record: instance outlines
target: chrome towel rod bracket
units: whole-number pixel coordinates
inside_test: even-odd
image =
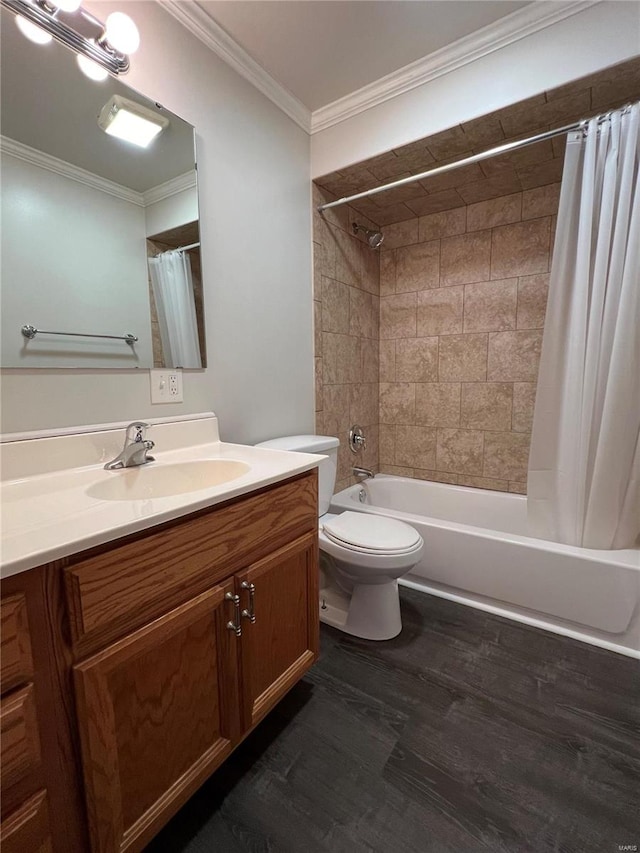
[[[26,324],[21,327],[21,332],[24,337],[28,339],[34,339],[37,334],[60,335],[66,336],[87,337],[105,339],[122,340],[132,347],[138,341],[138,337],[128,332],[122,336],[85,333],[81,333],[53,331],[38,329],[32,325]]]

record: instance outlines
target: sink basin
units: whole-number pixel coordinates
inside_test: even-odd
[[[250,466],[244,462],[224,459],[214,459],[176,463],[148,463],[147,465],[105,472],[105,479],[91,485],[85,492],[96,499],[122,501],[151,499],[172,496],[206,489],[226,483],[242,476],[250,470]]]

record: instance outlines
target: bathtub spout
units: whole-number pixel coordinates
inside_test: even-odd
[[[374,478],[375,474],[372,470],[360,467],[353,466],[352,471],[353,475],[361,478],[361,481],[368,478]]]

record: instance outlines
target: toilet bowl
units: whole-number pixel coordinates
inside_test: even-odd
[[[320,518],[319,539],[320,548],[330,559],[329,567],[338,586],[350,594],[347,611],[343,619],[337,614],[339,624],[333,624],[346,632],[364,638],[378,640],[390,639],[400,633],[402,628],[397,579],[412,569],[421,558],[424,545],[421,536],[409,525],[394,519],[348,511],[338,515],[326,514]]]
[[[336,514],[328,512],[335,483],[339,440],[330,436],[301,435],[285,437],[262,442],[259,446],[282,450],[317,453],[327,456],[319,463],[319,543],[321,557],[320,620],[352,635],[373,640],[386,640],[397,636],[402,629],[397,579],[407,573],[420,561],[424,547],[423,539],[412,526],[396,519],[352,511]]]

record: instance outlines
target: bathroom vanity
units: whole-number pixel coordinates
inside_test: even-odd
[[[2,757],[2,848],[5,853],[92,851],[98,853],[141,850],[155,834],[315,661],[318,649],[317,457],[246,448],[245,464],[251,471],[229,483],[182,494],[182,513],[177,496],[134,501],[143,517],[143,530],[139,519],[108,533],[108,540],[73,550],[67,541],[66,554],[5,577],[2,588],[2,695],[0,712]],[[213,443],[173,453],[203,459],[226,454],[243,459],[240,447]],[[96,517],[104,518],[112,511],[105,500],[94,505]],[[94,480],[102,482],[102,468],[92,467]],[[127,472],[103,472],[112,479]],[[112,501],[117,513],[124,501]]]

